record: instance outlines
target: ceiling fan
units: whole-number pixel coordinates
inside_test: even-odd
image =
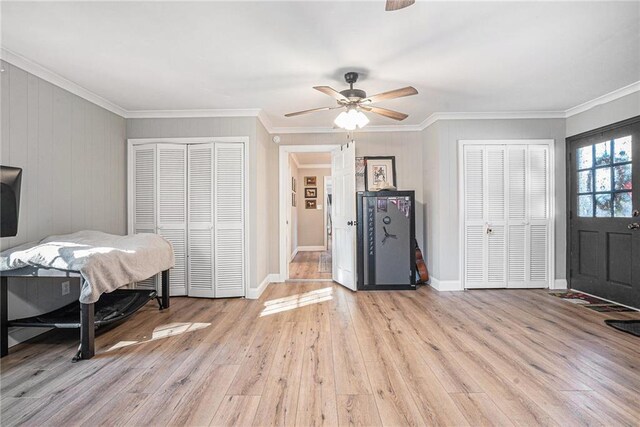
[[[385,10],[388,11],[392,11],[402,9],[407,7],[415,3],[415,0],[387,0],[386,3]]]
[[[406,119],[409,115],[384,108],[377,107],[370,105],[381,101],[414,95],[419,92],[411,86],[386,92],[371,96],[367,96],[366,91],[359,89],[354,89],[353,85],[357,80],[359,76],[357,72],[347,72],[344,77],[350,88],[339,92],[328,86],[315,86],[313,88],[333,98],[337,101],[337,106],[329,107],[324,107],[306,110],[285,114],[285,117],[291,117],[314,112],[331,110],[345,108],[346,110],[341,113],[335,120],[335,124],[347,130],[353,130],[357,127],[362,128],[369,122],[368,118],[363,114],[361,110],[368,112],[375,113],[399,121]]]

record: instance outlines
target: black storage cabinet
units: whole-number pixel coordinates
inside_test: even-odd
[[[416,288],[415,245],[415,196],[414,191],[379,191],[375,192],[357,192],[357,246],[358,290],[407,290]]]

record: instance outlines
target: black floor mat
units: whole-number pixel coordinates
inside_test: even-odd
[[[608,319],[604,322],[610,326],[621,331],[640,337],[640,320],[620,320]]]

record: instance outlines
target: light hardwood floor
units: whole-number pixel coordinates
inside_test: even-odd
[[[640,418],[640,339],[605,327],[603,319],[640,317],[636,314],[602,314],[565,302],[540,290],[486,290],[441,294],[425,286],[416,291],[353,293],[329,282],[271,284],[259,301],[240,299],[217,300],[174,298],[171,309],[160,313],[151,302],[126,323],[97,337],[97,357],[71,365],[76,334],[55,332],[13,349],[1,362],[1,425],[236,425],[483,425],[638,425]]]
[[[319,263],[320,257],[325,251],[303,251],[297,253],[293,260],[289,263],[289,276],[291,280],[300,279],[332,279],[332,272],[319,272]]]

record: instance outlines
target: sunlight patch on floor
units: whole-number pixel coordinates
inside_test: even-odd
[[[332,299],[333,289],[328,287],[303,293],[281,298],[266,301],[264,304],[265,308],[260,315],[262,317],[274,314],[291,310],[298,308],[331,300]]]
[[[121,341],[106,350],[107,352],[133,345],[141,344],[182,334],[195,331],[209,327],[212,323],[202,323],[183,322],[179,323],[173,323],[156,327],[153,331],[151,338],[143,337],[143,340],[137,341]]]

